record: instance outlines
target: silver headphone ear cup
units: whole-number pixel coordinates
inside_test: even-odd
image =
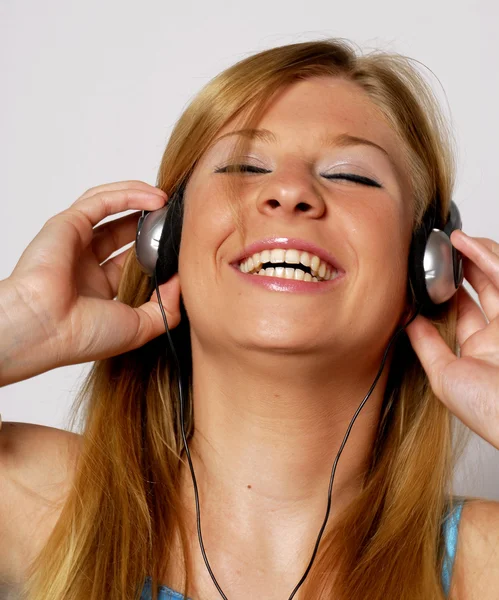
[[[434,304],[440,304],[446,301],[453,296],[457,289],[455,284],[454,267],[453,247],[448,235],[439,229],[432,229],[426,245],[423,262],[426,286],[428,295]]]
[[[158,249],[169,205],[167,205],[162,208],[142,215],[139,221],[136,238],[135,247],[135,251],[136,257],[143,271],[150,276],[154,274],[158,257]]]

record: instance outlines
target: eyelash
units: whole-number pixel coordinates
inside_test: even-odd
[[[328,179],[342,179],[368,186],[382,188],[381,184],[369,178],[359,175],[347,173],[336,173],[338,174],[327,175],[323,176]],[[265,169],[250,165],[243,164],[239,165],[229,165],[224,167],[220,167],[215,170],[215,173],[232,172],[241,172],[262,174],[270,172]]]

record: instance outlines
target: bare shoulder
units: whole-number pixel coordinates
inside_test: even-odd
[[[459,527],[458,542],[454,567],[451,596],[452,600],[471,600],[477,598],[484,600],[494,600],[498,597],[499,581],[499,502],[491,500],[470,498],[464,505]]]
[[[38,467],[43,470],[47,469],[51,472],[58,470],[61,465],[67,466],[67,461],[77,458],[81,442],[81,436],[75,433],[60,429],[36,424],[15,422],[3,422],[0,431],[0,476],[12,470],[24,469]],[[34,468],[31,473],[35,481],[41,473]]]
[[[16,581],[22,577],[23,568],[38,552],[50,534],[57,520],[72,483],[81,446],[81,435],[50,427],[27,423],[3,422],[0,432],[0,529],[0,581]]]

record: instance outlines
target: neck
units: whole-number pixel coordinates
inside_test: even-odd
[[[199,490],[203,537],[212,549],[212,556],[229,548],[243,548],[247,561],[248,551],[274,572],[288,572],[292,563],[291,579],[295,579],[300,569],[294,562],[299,550],[301,566],[305,555],[309,559],[325,514],[331,469],[352,417],[371,386],[380,366],[383,350],[362,357],[361,365],[351,356],[344,355],[336,362],[316,356],[279,355],[269,358],[268,354],[255,353],[242,360],[203,352],[194,338],[193,343],[193,395],[195,430],[189,444]],[[359,492],[372,453],[389,367],[389,360],[375,388],[355,422],[336,469],[328,528],[334,521],[336,516]],[[197,545],[193,488],[187,466],[183,472],[186,511],[190,514],[191,531]],[[224,568],[218,563],[219,573]]]

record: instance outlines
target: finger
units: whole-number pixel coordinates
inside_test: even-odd
[[[479,300],[489,321],[495,319],[499,313],[499,245],[493,240],[486,238],[475,238],[468,236],[460,230],[455,230],[450,237],[454,246],[468,258],[463,263],[465,276],[479,296]]]
[[[72,249],[77,256],[90,244],[93,237],[93,228],[107,216],[129,210],[156,210],[165,205],[166,196],[161,197],[154,193],[137,190],[104,191],[95,196],[79,201],[66,210],[56,215],[47,221],[45,228],[51,231],[46,242],[60,245],[60,239],[66,233],[71,238],[73,243],[68,246],[59,249],[59,251],[70,253]]]
[[[105,190],[84,199],[79,199],[63,212],[70,213],[78,211],[84,214],[92,224],[92,227],[95,226],[106,217],[131,209],[138,210],[140,209],[151,210],[162,207],[167,199],[167,195],[159,190],[154,191],[141,189],[125,189],[121,190]]]
[[[162,190],[143,181],[137,180],[127,180],[99,185],[88,189],[85,193],[80,196],[77,201],[82,200],[102,192],[109,191],[119,191],[129,189],[137,189],[156,193],[163,194]]]
[[[483,308],[485,314],[489,320],[493,320],[497,316],[499,307],[499,291],[483,271],[469,259],[465,257],[463,263],[464,276],[478,294],[480,304]]]
[[[480,307],[473,299],[465,288],[462,285],[458,290],[458,309],[456,329],[456,333],[459,346],[463,346],[466,340],[476,332],[483,329],[487,324],[487,320]]]
[[[164,205],[166,198],[151,193],[138,190],[124,190],[122,191],[113,191],[81,201],[77,207],[73,206],[66,210],[50,218],[23,253],[14,271],[28,270],[45,266],[59,271],[62,277],[72,274],[82,253],[90,245],[94,232],[93,227],[105,217],[113,213],[117,213],[130,209],[156,210]]]
[[[161,311],[157,302],[152,299],[136,309],[118,301],[109,301],[99,302],[99,308],[96,312],[94,298],[80,297],[81,317],[79,325],[83,331],[103,331],[107,332],[97,345],[88,343],[85,335],[79,336],[83,347],[76,350],[74,360],[70,357],[67,364],[80,363],[86,360],[97,360],[136,349],[165,332],[165,328]],[[178,273],[167,282],[159,287],[168,326],[171,330],[180,323],[180,287]]]
[[[142,345],[166,331],[162,313],[157,300],[156,290],[154,291],[149,301],[135,310],[139,318],[139,328],[132,349]],[[169,330],[174,328],[180,323],[180,284],[178,272],[167,282],[158,287]]]
[[[93,253],[100,264],[112,254],[127,244],[134,241],[136,237],[138,223],[141,213],[135,212],[126,216],[101,224],[93,229],[93,237],[91,247]]]
[[[441,375],[450,363],[459,359],[457,357],[447,345],[436,328],[429,320],[419,314],[410,325],[405,327],[412,346],[428,376],[432,389],[438,397],[442,398],[442,379]]]

